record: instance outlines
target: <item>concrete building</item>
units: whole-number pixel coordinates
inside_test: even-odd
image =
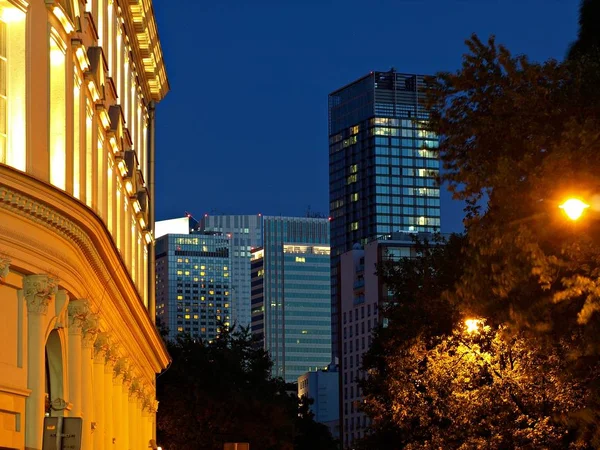
[[[305,373],[298,378],[298,397],[306,396],[315,402],[311,405],[311,411],[314,415],[314,421],[327,425],[334,438],[339,439],[339,374],[335,366],[331,365],[325,370],[321,370]]]
[[[372,341],[372,332],[379,324],[386,325],[379,313],[381,305],[393,299],[391,294],[376,274],[376,266],[385,261],[415,257],[413,233],[398,232],[375,238],[362,247],[356,243],[355,248],[341,255],[340,262],[340,287],[341,299],[340,308],[342,332],[342,354],[340,360],[340,400],[344,448],[351,448],[354,440],[364,436],[365,430],[369,423],[367,417],[356,407],[363,399],[358,383],[358,379],[363,379],[366,375],[361,369],[363,355],[368,351]],[[422,240],[431,237],[431,233],[420,233],[416,235]]]
[[[152,252],[153,201],[154,107],[169,90],[150,0],[131,1],[117,0],[1,0],[0,9],[0,221],[0,448],[41,450],[45,417],[82,418],[82,449],[144,449],[155,436],[155,375],[166,368],[170,359],[154,326],[154,300]]]
[[[251,285],[250,268],[251,248],[262,247],[262,214],[244,215],[206,215],[199,221],[199,229],[208,232],[223,233],[231,238],[231,260],[230,269],[231,291],[231,322],[243,327],[249,326],[251,322]]]
[[[298,377],[308,371],[326,367],[329,363],[331,353],[329,247],[329,224],[327,219],[290,217],[264,217],[263,232],[264,248],[253,249],[251,259],[252,281],[252,331],[261,341],[273,361],[273,375],[284,378],[288,382],[296,382]]]
[[[220,324],[231,326],[231,279],[230,275],[231,261],[231,238],[218,234],[209,234],[201,232],[181,234],[167,234],[156,239],[156,286],[157,316],[169,330],[169,338],[174,339],[180,333],[186,333],[195,338],[211,341],[217,336]]]

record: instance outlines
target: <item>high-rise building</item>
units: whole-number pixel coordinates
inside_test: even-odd
[[[0,448],[42,449],[54,442],[43,442],[44,421],[62,436],[62,448],[75,448],[75,438],[81,437],[81,448],[147,448],[155,436],[155,376],[169,365],[169,356],[154,325],[154,289],[151,253],[153,214],[155,104],[167,94],[168,84],[151,1],[63,0],[35,1],[1,0],[0,7],[0,315]]]
[[[220,234],[212,234],[201,232],[178,234],[165,234],[156,240],[156,284],[157,316],[169,331],[169,336],[172,340],[180,333],[186,333],[195,338],[211,341],[217,336],[220,324],[231,326],[231,238]]]
[[[231,322],[243,327],[249,326],[251,321],[250,307],[251,299],[250,257],[252,248],[262,246],[262,214],[252,215],[206,215],[200,220],[199,229],[209,232],[218,232],[231,237],[231,264],[230,268],[231,290],[231,303],[232,307]]]
[[[387,72],[373,72],[331,93],[328,104],[329,115],[330,213],[331,220],[332,320],[332,335],[333,357],[339,353],[339,302],[338,273],[339,255],[350,250],[357,243],[363,245],[371,238],[397,231],[420,232],[435,232],[440,230],[440,195],[436,180],[440,164],[435,153],[438,143],[437,137],[424,129],[429,116],[423,105],[425,89],[423,76],[398,73],[393,69]]]
[[[398,73],[393,69],[387,72],[373,72],[329,94],[329,136],[331,247],[331,273],[332,343],[333,359],[339,358],[340,370],[343,380],[340,384],[340,424],[344,447],[362,432],[366,418],[357,413],[350,398],[355,400],[359,397],[358,386],[350,384],[356,377],[363,350],[369,347],[372,324],[377,318],[376,309],[380,298],[371,296],[371,304],[361,304],[361,280],[349,279],[350,272],[340,268],[340,256],[346,252],[354,252],[379,236],[384,239],[397,232],[440,232],[440,192],[436,182],[440,164],[435,151],[438,145],[437,137],[426,129],[429,115],[423,104],[425,93],[424,76]],[[348,306],[348,301],[353,302],[353,326],[349,326],[350,312],[346,311],[346,323],[341,322],[342,308]],[[345,295],[340,287],[352,285],[352,296]]]
[[[252,250],[252,331],[261,341],[273,361],[273,375],[281,377],[290,382],[296,382],[298,377],[307,371],[327,367],[331,359],[329,232],[328,219],[287,217],[264,217],[263,230],[264,247]]]

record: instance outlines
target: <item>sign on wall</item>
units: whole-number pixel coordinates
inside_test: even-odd
[[[77,417],[44,417],[43,445],[42,450],[81,450],[82,423],[82,419]]]

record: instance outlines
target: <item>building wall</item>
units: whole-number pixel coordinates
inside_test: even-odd
[[[298,397],[304,396],[313,399],[314,403],[310,406],[314,415],[314,420],[328,426],[335,439],[339,438],[339,373],[336,371],[328,371],[321,370],[313,372],[308,372],[298,377]]]
[[[244,327],[249,326],[251,322],[251,289],[250,266],[251,249],[262,246],[262,217],[259,213],[252,215],[205,215],[200,222],[200,229],[209,232],[219,232],[230,236],[232,244],[231,261],[231,284],[232,322]]]
[[[231,238],[226,236],[194,233],[190,234],[167,234],[156,241],[156,263],[157,317],[169,328],[169,338],[175,339],[179,333],[189,333],[192,337],[212,341],[218,335],[219,324],[231,326],[231,257]]]
[[[43,416],[83,417],[83,448],[145,448],[155,435],[155,375],[168,365],[168,356],[153,323],[153,289],[149,287],[148,242],[152,241],[152,200],[147,183],[153,178],[147,162],[154,149],[147,132],[154,125],[153,106],[169,89],[150,1],[58,0],[46,1],[3,0],[0,4],[0,69],[7,77],[0,77],[0,126],[0,337],[3,341],[0,356],[0,448],[41,449]],[[147,53],[146,61],[141,59],[141,48]]]
[[[399,232],[371,240],[362,249],[357,244],[354,249],[341,255],[340,262],[340,283],[341,299],[340,306],[342,333],[341,345],[342,353],[340,360],[341,383],[340,388],[341,409],[340,414],[344,448],[352,448],[352,442],[363,436],[369,423],[368,417],[358,409],[357,405],[361,403],[363,398],[358,381],[367,376],[361,369],[363,357],[371,346],[373,330],[379,325],[386,326],[386,319],[382,319],[379,314],[380,308],[387,302],[392,300],[391,294],[381,279],[376,275],[377,265],[387,260],[397,261],[401,259],[414,257],[415,253],[412,233]],[[417,235],[421,239],[432,238],[430,233],[422,233]]]

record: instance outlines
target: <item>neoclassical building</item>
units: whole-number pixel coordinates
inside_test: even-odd
[[[154,105],[168,92],[168,85],[151,0],[0,0],[0,449],[42,449],[44,417],[82,417],[82,450],[124,449],[147,449],[155,436],[155,379],[168,365],[170,359],[154,326],[153,237]]]

